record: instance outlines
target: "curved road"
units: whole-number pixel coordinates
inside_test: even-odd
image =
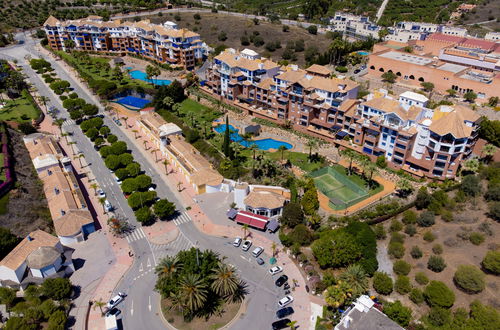
[[[161,178],[156,168],[110,118],[105,117],[104,122],[119,139],[126,142],[134,157],[157,186],[156,190],[160,198],[167,198],[176,204],[180,214],[174,221],[181,232],[175,242],[165,245],[151,245],[137,222],[120,189],[91,142],[73,121],[67,120],[63,126],[65,130],[72,133],[72,137],[79,151],[83,153],[88,164],[100,185],[105,191],[109,200],[115,208],[115,212],[127,218],[136,229],[126,238],[134,252],[135,262],[115,290],[128,292],[128,297],[118,306],[122,311],[122,320],[124,329],[162,329],[166,327],[159,315],[159,295],[153,291],[156,278],[154,268],[160,258],[166,255],[172,255],[183,249],[196,246],[202,249],[211,249],[226,257],[228,262],[237,267],[243,279],[247,282],[249,294],[245,302],[246,312],[233,324],[232,329],[268,329],[275,318],[274,313],[277,309],[277,300],[283,297],[283,292],[274,286],[274,281],[267,272],[269,265],[259,267],[249,252],[245,253],[231,245],[232,238],[220,238],[205,235],[199,232],[185,212],[184,206],[177,196]],[[27,57],[44,58],[51,63],[59,77],[68,81],[81,98],[90,103],[97,104],[101,113],[104,113],[102,105],[64,70],[61,64],[50,57],[42,55],[36,47],[36,41],[21,33],[15,37],[25,40],[24,44],[11,46],[0,50],[0,57],[11,60],[16,59],[31,83],[36,86],[40,94],[49,97],[48,107],[55,106],[60,110],[63,118],[69,118],[69,115],[63,107],[60,100],[28,65]]]

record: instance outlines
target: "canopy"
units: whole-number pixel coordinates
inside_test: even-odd
[[[255,214],[247,211],[239,211],[235,219],[237,223],[246,224],[252,227],[257,228],[263,230],[265,229],[268,222],[268,218],[264,216],[258,215]]]
[[[336,135],[341,138],[345,137],[348,133],[344,131],[338,131]]]
[[[277,220],[275,219],[273,219],[269,221],[267,228],[270,232],[274,232],[279,228],[279,224]]]
[[[234,219],[238,213],[238,211],[236,209],[232,208],[227,211],[227,217],[230,219],[234,220]]]

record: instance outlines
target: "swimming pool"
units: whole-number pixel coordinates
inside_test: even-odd
[[[230,130],[230,137],[231,141],[234,141],[247,148],[254,144],[261,150],[277,149],[282,145],[286,147],[286,149],[292,149],[293,145],[289,143],[277,140],[270,138],[255,140],[245,141],[242,136],[238,134],[238,129],[231,125],[228,125]],[[215,127],[214,130],[219,133],[224,133],[226,128],[226,124],[222,124]]]
[[[360,55],[364,56],[368,56],[370,53],[366,51],[358,51],[357,53]]]
[[[123,97],[116,100],[114,101],[128,108],[131,107],[141,109],[143,108],[150,103],[151,103],[151,101],[144,99],[132,96],[125,96],[127,97]]]
[[[134,70],[129,72],[131,78],[145,81],[149,83],[152,83],[156,85],[169,85],[171,82],[171,80],[163,79],[148,79],[146,73],[142,71],[138,70]]]

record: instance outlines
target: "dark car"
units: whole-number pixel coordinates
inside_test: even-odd
[[[116,317],[120,315],[121,313],[120,309],[114,308],[110,310],[106,313],[106,316],[114,316]]]
[[[263,259],[259,257],[258,259],[257,257],[257,262],[259,265],[263,265],[265,263]]]
[[[360,69],[356,69],[355,71],[354,69],[354,74],[358,74],[361,70]]]
[[[276,286],[281,287],[286,281],[287,283],[288,277],[286,275],[283,275],[279,277],[275,282]]]
[[[283,319],[272,323],[272,329],[275,330],[283,329],[288,328],[287,324],[289,324],[291,322],[290,319]]]
[[[277,318],[281,318],[280,319],[290,315],[294,313],[294,311],[292,307],[286,307],[277,311],[276,314]]]

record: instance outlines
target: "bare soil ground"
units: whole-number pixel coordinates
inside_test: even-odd
[[[297,27],[291,26],[289,32],[282,32],[282,25],[265,22],[260,22],[259,25],[255,25],[252,20],[241,17],[216,13],[200,13],[201,19],[196,25],[193,13],[179,13],[181,21],[175,21],[173,14],[165,15],[161,17],[155,16],[149,17],[153,23],[159,24],[168,21],[174,21],[182,28],[186,28],[194,31],[200,34],[202,40],[212,47],[223,44],[229,47],[242,50],[248,48],[255,50],[265,57],[269,57],[276,61],[279,61],[288,41],[303,39],[305,43],[305,50],[308,46],[315,45],[321,53],[326,51],[329,45],[331,40],[322,34],[314,35],[308,33],[305,29]],[[245,30],[249,37],[254,31],[258,31],[265,42],[276,41],[280,41],[282,48],[272,52],[267,52],[264,45],[256,48],[252,43],[248,46],[242,46],[240,39],[244,34]],[[304,52],[298,52],[296,63],[302,66],[305,65]],[[218,36],[223,30],[227,36],[227,40],[223,41],[218,41]]]
[[[500,31],[500,22],[495,20],[500,17],[500,2],[493,0],[487,0],[482,3],[475,8],[475,12],[468,13],[465,18],[464,21],[465,24],[469,24],[491,20],[494,22],[480,25],[485,28],[488,28],[494,31]]]
[[[16,179],[15,187],[9,193],[9,198],[7,206],[7,213],[0,215],[0,226],[10,229],[12,233],[22,237],[37,229],[41,229],[49,232],[53,232],[53,227],[51,218],[43,190],[43,186],[34,169],[31,159],[22,139],[22,134],[9,128],[13,158],[15,161],[14,168]]]
[[[409,276],[413,286],[422,289],[426,288],[415,282],[415,274],[421,271],[425,273],[430,280],[436,280],[444,282],[447,286],[455,292],[456,298],[453,309],[460,307],[468,309],[471,302],[477,299],[483,303],[500,309],[500,300],[497,293],[500,287],[500,277],[486,273],[485,281],[486,285],[485,290],[477,294],[467,294],[456,287],[453,281],[454,274],[459,265],[474,265],[481,268],[481,262],[488,251],[500,248],[498,237],[500,237],[500,224],[486,216],[487,205],[481,197],[474,202],[466,204],[453,221],[448,223],[436,216],[436,222],[431,228],[418,228],[417,234],[412,237],[406,236],[405,245],[406,253],[403,259],[413,266]],[[430,256],[433,255],[432,248],[435,244],[440,244],[443,248],[442,256],[447,266],[441,273],[435,273],[427,268],[427,262]],[[398,299],[418,313],[420,316],[426,313],[428,309],[425,304],[417,306],[407,297],[394,292],[388,298]],[[484,234],[485,240],[481,245],[475,245],[467,240],[462,239],[458,235],[465,232],[480,232]],[[413,259],[409,252],[413,246],[418,246],[423,252],[423,257],[419,259]],[[429,230],[437,237],[433,242],[428,242],[423,239],[423,234]],[[477,227],[483,223],[487,223],[491,231],[491,236],[482,232]],[[390,221],[384,225],[389,228]]]

